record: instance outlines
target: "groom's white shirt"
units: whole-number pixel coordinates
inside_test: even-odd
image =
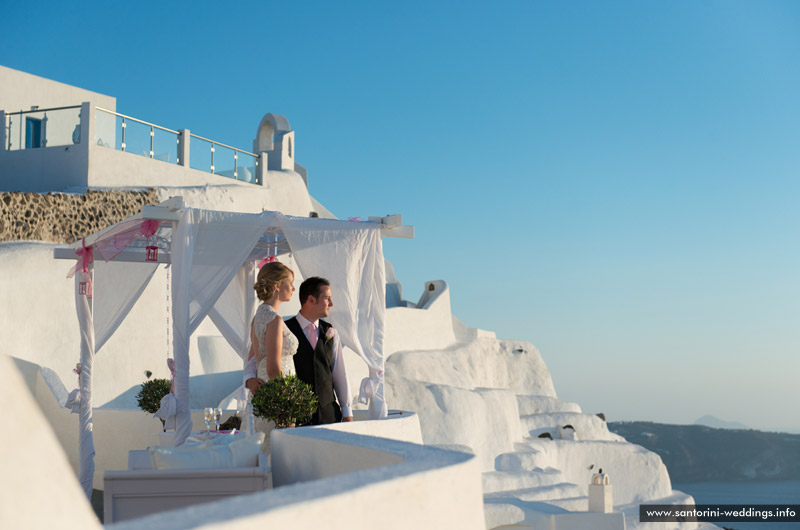
[[[334,389],[341,408],[343,418],[352,416],[352,409],[350,397],[350,391],[343,358],[341,342],[338,332],[335,328],[331,327],[334,333],[332,377]],[[312,322],[305,318],[302,314],[298,313],[296,318],[307,339],[311,342],[308,327]],[[318,320],[313,322],[317,334],[319,334]]]

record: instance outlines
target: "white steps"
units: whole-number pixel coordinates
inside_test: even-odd
[[[582,498],[584,505],[587,501],[579,487],[572,483],[562,482],[556,484],[518,489],[514,490],[508,490],[484,494],[484,500],[501,500],[506,499],[511,500],[516,499],[524,501],[533,501],[544,502],[552,504],[566,499],[577,498]]]
[[[551,469],[539,469],[528,472],[510,471],[492,471],[483,473],[483,490],[484,494],[532,488],[549,486],[563,482],[563,474],[558,470],[550,468]]]

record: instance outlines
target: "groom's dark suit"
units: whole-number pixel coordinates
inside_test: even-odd
[[[341,421],[342,415],[339,405],[336,401],[334,393],[333,379],[334,341],[325,337],[331,325],[322,320],[318,320],[319,332],[319,338],[314,350],[295,316],[285,322],[289,330],[298,338],[299,344],[297,352],[293,357],[296,373],[298,378],[311,386],[319,401],[319,407],[312,417],[311,424],[327,424]]]

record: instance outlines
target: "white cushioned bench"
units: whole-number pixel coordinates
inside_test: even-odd
[[[168,454],[168,448],[156,447],[147,450],[129,451],[129,469],[104,472],[104,524],[113,523],[159,512],[222,499],[228,497],[261,491],[272,487],[272,477],[264,453],[253,454],[252,466],[231,467],[233,462],[227,467],[207,467],[207,460],[194,467],[188,467],[192,462],[186,455],[191,452],[190,448],[173,448],[176,452],[175,458]],[[174,464],[181,469],[164,468]],[[162,469],[153,469],[155,463]],[[242,464],[241,456],[237,463]],[[207,459],[207,450],[203,454]]]

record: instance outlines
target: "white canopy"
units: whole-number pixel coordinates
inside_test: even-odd
[[[78,248],[56,249],[55,258],[79,259],[69,275],[76,273],[76,304],[81,330],[80,409],[80,452],[79,479],[87,495],[91,495],[94,461],[91,394],[93,358],[127,315],[151,279],[159,263],[171,263],[173,343],[175,369],[174,390],[177,407],[175,444],[180,446],[192,431],[189,404],[189,337],[206,316],[210,316],[228,342],[243,358],[249,350],[249,327],[256,308],[253,286],[257,260],[291,252],[302,277],[323,276],[330,280],[337,302],[329,317],[339,333],[343,344],[365,359],[370,373],[360,387],[369,400],[370,419],[385,418],[387,411],[383,390],[385,307],[385,274],[381,235],[413,237],[413,228],[400,226],[399,216],[356,221],[292,217],[276,212],[248,214],[184,208],[179,197],[155,207],[145,207],[141,213],[85,239]],[[104,260],[93,265],[95,249]]]

